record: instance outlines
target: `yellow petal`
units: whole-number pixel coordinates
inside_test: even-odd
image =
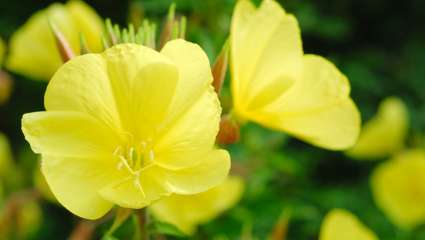
[[[136,208],[136,209],[145,207],[164,196],[168,196],[170,193],[164,186],[163,172],[158,166],[151,166],[142,171],[141,172],[137,184],[134,178],[130,177],[125,177],[120,180],[104,186],[99,190],[99,194],[106,199],[122,207],[129,208]]]
[[[140,133],[141,138],[150,139],[154,138],[164,128],[163,123],[167,117],[168,111],[174,95],[177,82],[178,82],[178,71],[174,64],[159,62],[157,63],[151,63],[146,65],[141,68],[135,78],[133,87],[135,94],[131,94],[132,98],[127,104],[127,107],[135,120],[135,124],[136,132]]]
[[[111,159],[104,159],[69,157],[42,155],[42,171],[50,188],[59,202],[66,208],[74,214],[83,218],[90,219],[96,219],[101,217],[109,211],[112,207],[112,203],[103,199],[97,192],[101,187],[111,183],[111,177],[116,171],[114,163]]]
[[[63,5],[59,4],[52,4],[48,9],[42,10],[36,13],[19,29],[15,32],[10,41],[10,52],[6,64],[7,68],[15,72],[37,79],[44,80],[48,80],[59,67],[62,63],[62,61],[56,47],[54,39],[48,24],[49,19],[61,28],[67,40],[69,37],[69,32],[75,31],[75,27],[72,24],[71,18]]]
[[[238,202],[242,195],[244,187],[244,183],[242,179],[238,177],[229,177],[220,185],[205,192],[193,195],[182,195],[174,194],[169,197],[164,198],[151,206],[150,209],[155,217],[161,220],[174,224],[182,231],[188,234],[192,234],[196,231],[196,226],[200,224],[205,223],[213,219],[224,211],[234,206]]]
[[[206,90],[198,101],[193,104],[182,116],[169,127],[162,137],[158,138],[157,142],[154,148],[156,155],[156,163],[163,167],[171,169],[178,169],[195,165],[204,160],[204,156],[213,148],[218,131],[221,112],[221,107],[214,89],[210,86],[207,92]]]
[[[73,59],[60,68],[49,84],[45,97],[45,106],[48,111],[55,110],[78,111],[87,113],[99,119],[120,132],[137,132],[140,128],[141,116],[138,112],[141,106],[152,118],[156,117],[159,125],[159,117],[154,114],[167,110],[170,99],[173,95],[176,78],[172,76],[176,74],[169,60],[153,50],[136,44],[123,44],[112,47],[102,54],[87,54]],[[162,88],[164,98],[153,105],[145,102],[151,97],[159,92],[151,90],[158,90]],[[147,76],[145,81],[140,81],[140,77],[145,77],[137,74],[158,74],[157,81],[151,77]],[[159,66],[153,66],[153,70],[146,70],[142,73],[139,73],[142,68],[154,64],[163,64]],[[156,94],[155,101],[160,100]],[[140,101],[142,95],[144,100]],[[144,89],[149,85],[149,89]],[[146,71],[154,71],[150,73]]]
[[[96,54],[87,54],[75,58],[63,65],[54,75],[47,88],[45,95],[45,106],[47,111],[74,111],[83,112],[95,117],[104,122],[108,125],[119,128],[120,124],[117,107],[115,103],[115,98],[107,72],[106,63],[100,55]]]
[[[319,240],[378,240],[378,237],[369,229],[360,222],[354,215],[349,212],[345,210],[339,209],[334,209],[328,213],[323,221],[321,229],[320,234]]]
[[[306,55],[304,58],[304,71],[303,78],[295,82],[293,86],[280,98],[256,113],[253,117],[256,121],[266,126],[287,132],[312,144],[322,147],[330,149],[338,150],[347,148],[353,145],[357,139],[360,129],[360,115],[355,105],[349,97],[350,87],[347,79],[334,65],[325,59],[314,55]]]
[[[36,79],[45,80],[49,80],[56,70],[62,65],[62,61],[58,52],[55,41],[48,23],[49,21],[59,29],[70,44],[75,53],[79,54],[80,33],[84,34],[91,50],[96,51],[100,51],[101,38],[100,37],[103,30],[101,20],[91,8],[82,2],[72,1],[66,5],[55,3],[31,16],[28,20],[12,37],[10,43],[10,53],[6,65],[10,70]]]
[[[103,23],[101,19],[94,10],[88,5],[82,1],[76,0],[70,0],[66,5],[67,9],[70,13],[75,25],[79,29],[80,33],[84,35],[84,37],[87,42],[89,49],[93,52],[100,52],[103,48],[101,40],[104,29]]]
[[[217,185],[223,181],[227,175],[230,169],[230,157],[227,151],[223,150],[213,150],[203,156],[202,161],[198,165],[180,170],[163,170],[164,174],[163,177],[167,184],[167,188],[172,192],[180,194],[194,194],[205,191]]]
[[[300,73],[302,66],[302,46],[298,24],[296,19],[291,15],[286,14],[284,10],[280,7],[278,3],[272,0],[264,0],[258,10],[247,0],[242,0],[237,3],[233,16],[231,30],[231,57],[232,87],[235,109],[242,112],[254,109],[260,107],[268,102],[262,99],[265,97],[269,101],[273,100],[282,94],[292,82]],[[282,85],[282,79],[289,80],[285,81]]]
[[[401,99],[394,97],[389,97],[382,101],[377,114],[363,126],[359,139],[355,146],[346,153],[353,157],[361,159],[362,158],[377,158],[389,156],[397,152],[403,148],[408,128],[408,114],[407,109]]]
[[[106,50],[101,56],[106,63],[106,69],[104,70],[108,75],[110,87],[115,101],[115,105],[118,111],[122,130],[133,133],[137,131],[142,120],[135,117],[135,111],[140,110],[139,101],[140,96],[144,94],[151,94],[148,89],[139,89],[154,80],[148,77],[147,82],[141,83],[139,74],[141,69],[151,64],[163,64],[155,69],[146,71],[154,71],[149,75],[156,74],[160,74],[161,70],[161,66],[163,66],[165,73],[161,75],[160,79],[157,83],[153,83],[152,88],[165,87],[163,96],[166,97],[164,101],[152,104],[147,108],[163,108],[168,109],[167,105],[163,106],[161,103],[168,104],[169,95],[174,94],[175,71],[171,65],[175,65],[166,57],[157,52],[152,49],[136,44],[120,44]],[[170,86],[165,85],[168,77],[172,77],[169,81]],[[143,74],[150,74],[148,73],[140,73]],[[77,81],[75,84],[79,84]]]
[[[113,131],[94,118],[86,114],[75,112],[58,112],[53,111],[49,112],[37,112],[25,114],[22,119],[22,127],[26,140],[30,143],[32,150],[36,153],[40,153],[53,156],[82,157],[105,156],[111,156],[113,150],[118,144],[118,138]]]
[[[400,154],[395,157],[391,160],[380,165],[373,173],[371,180],[372,194],[377,205],[387,216],[392,222],[401,228],[412,228],[425,222],[425,151],[421,149],[413,149]]]
[[[195,102],[209,89],[213,79],[208,58],[204,51],[196,44],[191,43],[181,39],[168,42],[161,51],[161,53],[169,58],[177,66],[179,73],[179,81],[176,87],[176,91],[170,111],[170,122],[177,120],[181,114],[185,113],[187,110]]]

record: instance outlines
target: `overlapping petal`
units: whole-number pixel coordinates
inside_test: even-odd
[[[85,158],[99,156],[107,156],[111,155],[114,148],[119,142],[119,138],[112,129],[96,119],[84,113],[67,111],[50,111],[46,112],[37,112],[25,114],[22,119],[22,129],[26,139],[30,144],[34,152],[53,156],[80,157]]]
[[[302,46],[298,24],[296,19],[291,15],[286,14],[284,10],[275,1],[269,0],[264,0],[258,10],[247,0],[242,0],[237,3],[234,13],[232,23],[231,35],[232,89],[236,109],[245,110],[261,107],[264,103],[261,98],[268,97],[272,100],[282,94],[297,76],[299,75],[302,68]],[[282,84],[282,78],[289,81]],[[264,91],[268,91],[269,95],[265,96]],[[270,89],[276,90],[270,93]]]
[[[259,122],[267,126],[287,132],[318,146],[337,150],[346,148],[351,146],[356,142],[360,129],[360,115],[355,105],[349,96],[350,88],[348,81],[344,75],[331,63],[325,59],[314,55],[306,55],[304,58],[304,73],[302,79],[300,79],[285,93],[281,97],[264,108],[254,118]]]
[[[127,44],[113,47],[101,54],[88,54],[78,57],[67,63],[54,75],[47,89],[45,97],[45,106],[48,111],[79,111],[87,113],[114,127],[122,132],[136,131],[139,127],[140,121],[140,107],[145,107],[144,112],[166,110],[168,105],[166,98],[160,102],[156,102],[156,107],[148,103],[148,97],[163,90],[163,96],[172,97],[177,79],[173,75],[175,71],[169,60],[153,50],[136,44]],[[153,69],[145,69],[141,74],[140,70],[148,64],[160,64],[165,65],[162,73]],[[139,81],[142,74],[158,74],[157,79],[147,76],[145,81]],[[155,85],[145,89],[149,82],[156,81]],[[143,100],[145,106],[138,100],[142,95],[145,100]],[[153,65],[152,68],[159,68]]]
[[[201,161],[198,160],[198,164],[194,166],[179,170],[171,170],[163,169],[163,176],[169,190],[172,192],[180,194],[194,194],[205,191],[221,183],[225,178],[230,169],[230,157],[227,151],[223,150],[210,150],[209,152],[205,153]]]
[[[177,66],[179,73],[179,81],[176,87],[176,91],[170,111],[168,122],[172,123],[174,121],[178,120],[181,114],[185,113],[196,101],[196,100],[201,98],[204,93],[209,89],[213,79],[209,61],[207,56],[200,46],[180,39],[176,39],[167,43],[161,51],[161,54],[168,57]]]
[[[216,94],[211,86],[200,97],[181,117],[168,127],[167,132],[163,136],[158,138],[158,141],[154,148],[157,156],[156,162],[163,167],[171,169],[179,169],[196,165],[200,162],[204,160],[204,155],[211,151],[215,141],[219,128],[219,123],[221,112],[221,108]]]

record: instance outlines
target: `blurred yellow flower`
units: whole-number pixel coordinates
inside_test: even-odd
[[[374,172],[371,178],[371,185],[372,191],[375,201],[378,206],[388,217],[392,222],[402,228],[409,229],[425,222],[425,150],[421,149],[412,149],[399,154],[391,160],[380,165]]]
[[[18,239],[27,239],[34,235],[34,234],[40,227],[43,220],[43,213],[41,207],[37,201],[29,201],[24,204],[18,208],[16,219],[16,231],[18,235]]]
[[[369,229],[360,222],[356,216],[349,212],[345,210],[341,209],[334,209],[327,214],[324,219],[322,223],[319,240],[378,240],[378,237]]]
[[[49,26],[49,21],[58,28],[69,42],[75,53],[80,53],[80,34],[83,34],[90,49],[94,52],[98,52],[102,51],[101,35],[103,31],[103,24],[101,19],[92,8],[81,1],[76,0],[72,0],[65,4],[56,3],[51,5],[47,8],[36,13],[13,35],[10,41],[10,53],[6,63],[6,67],[15,72],[21,74],[37,79],[44,80],[49,80],[54,73],[63,63],[57,48],[53,35]]]
[[[258,9],[248,0],[239,0],[234,11],[231,29],[231,61],[233,104],[236,117],[243,120],[250,120],[271,128],[283,131],[318,146],[334,150],[345,149],[352,146],[356,141],[360,128],[360,118],[358,110],[350,97],[350,85],[348,79],[329,61],[319,56],[310,54],[304,55],[298,23],[294,16],[286,13],[275,0],[264,0]]]
[[[0,69],[2,66],[3,62],[6,49],[5,43],[4,42],[2,38],[0,38]]]
[[[353,157],[361,159],[365,159],[385,157],[389,156],[399,151],[403,148],[408,129],[408,114],[406,106],[401,99],[394,97],[390,97],[383,100],[379,107],[378,113],[369,121],[364,125],[358,141],[354,147],[347,152],[347,154]]]
[[[244,187],[244,182],[240,177],[230,176],[220,185],[207,191],[193,195],[182,195],[174,194],[155,203],[148,208],[152,211],[152,214],[160,220],[173,224],[186,234],[193,234],[196,230],[197,225],[210,221],[226,210],[234,206],[240,199],[242,195]]]
[[[7,138],[4,134],[0,133],[0,180],[1,180],[7,177],[10,172],[12,171],[13,165],[12,155],[9,142]]]
[[[230,157],[226,151],[215,149],[214,144],[218,130],[221,108],[217,97],[211,85],[212,76],[207,56],[199,46],[182,40],[169,41],[160,53],[138,44],[121,44],[108,49],[103,54],[88,54],[73,58],[57,71],[48,85],[45,97],[45,106],[47,111],[25,114],[22,120],[23,132],[33,151],[42,155],[42,171],[50,188],[58,201],[73,213],[84,218],[95,219],[102,216],[112,208],[113,203],[125,208],[142,208],[161,198],[172,193],[185,194],[194,194],[205,191],[221,183],[227,176],[230,166]]]

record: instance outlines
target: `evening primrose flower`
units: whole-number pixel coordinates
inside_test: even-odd
[[[160,53],[139,44],[119,44],[100,54],[87,54],[73,58],[58,70],[49,83],[45,96],[46,111],[24,114],[22,121],[23,132],[33,151],[42,155],[42,171],[51,190],[59,202],[76,215],[89,219],[99,218],[111,209],[114,204],[127,208],[142,208],[163,197],[173,193],[184,194],[194,194],[205,191],[221,183],[227,175],[230,165],[230,158],[226,151],[213,148],[218,129],[221,110],[218,99],[211,85],[212,76],[207,56],[199,46],[182,40],[175,40],[167,43]]]
[[[378,113],[371,120],[364,124],[363,128],[358,141],[354,147],[347,152],[350,156],[361,159],[365,159],[385,157],[389,156],[403,149],[408,129],[408,114],[406,106],[401,99],[394,97],[390,97],[383,100],[379,107]]]
[[[303,53],[300,31],[296,18],[283,10],[278,3],[272,0],[264,0],[258,10],[249,0],[239,0],[234,11],[231,28],[231,62],[233,105],[233,112],[237,119],[253,121],[270,128],[286,132],[317,146],[335,150],[344,149],[352,146],[356,141],[360,127],[360,118],[358,110],[350,97],[350,85],[348,79],[329,61],[319,56]]]
[[[174,194],[169,197],[162,199],[149,207],[153,215],[162,221],[172,223],[185,233],[190,235],[195,232],[197,225],[210,221],[226,210],[234,206],[240,199],[242,195],[244,187],[244,182],[240,177],[232,176],[226,179],[222,184],[205,192],[200,193],[193,195],[184,195]]]
[[[407,229],[412,228],[425,222],[425,150],[421,149],[412,149],[396,155],[393,159],[382,164],[373,172],[371,179],[371,186],[374,199],[377,205],[387,216],[392,222],[401,228]]]
[[[2,38],[0,38],[0,69],[1,69],[3,62],[6,49],[5,43],[4,42]]]
[[[81,1],[76,0],[72,0],[65,4],[55,3],[44,9],[34,14],[12,37],[10,41],[10,53],[6,63],[6,67],[17,73],[25,75],[35,79],[48,80],[63,63],[57,48],[49,23],[53,24],[64,36],[76,54],[80,52],[80,38],[82,33],[91,51],[98,52],[102,51],[101,36],[103,29],[103,24],[101,19],[92,8]]]
[[[369,229],[365,226],[351,213],[345,210],[341,209],[334,209],[327,214],[324,219],[321,228],[319,240],[378,240],[378,237]]]

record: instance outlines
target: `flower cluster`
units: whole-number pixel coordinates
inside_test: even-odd
[[[24,114],[22,118],[22,131],[32,150],[41,156],[41,172],[36,172],[36,184],[49,199],[60,204],[79,217],[92,220],[103,217],[116,208],[116,223],[128,217],[127,209],[147,209],[154,218],[172,224],[185,234],[192,235],[198,226],[220,215],[241,200],[249,177],[234,167],[231,176],[231,149],[224,146],[238,141],[245,123],[253,122],[265,128],[285,133],[317,147],[335,151],[346,150],[345,155],[358,159],[393,158],[376,168],[372,174],[370,184],[375,202],[393,223],[403,228],[411,228],[425,221],[425,152],[419,149],[405,150],[409,119],[405,104],[395,96],[384,100],[377,113],[360,132],[361,116],[351,96],[350,81],[332,62],[321,56],[304,53],[300,27],[295,16],[286,12],[275,0],[263,0],[258,7],[248,0],[237,0],[231,21],[229,38],[212,67],[204,49],[200,45],[185,40],[187,18],[176,15],[172,5],[157,42],[157,25],[152,21],[145,20],[140,26],[129,25],[123,29],[109,20],[103,21],[93,9],[81,1],[72,0],[65,4],[55,3],[35,14],[12,36],[5,66],[9,70],[29,77],[48,81],[44,97],[45,110]],[[378,240],[377,236],[347,210],[334,209],[323,219],[319,240]],[[229,109],[222,110],[221,89],[226,78],[230,80],[231,103]],[[6,161],[0,161],[0,176],[6,171]],[[3,57],[3,45],[0,41],[0,65]],[[229,65],[230,77],[225,77]]]

